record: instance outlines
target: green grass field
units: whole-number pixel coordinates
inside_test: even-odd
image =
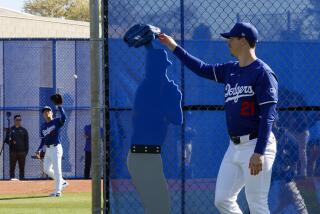
[[[91,193],[64,193],[62,197],[56,198],[49,197],[45,194],[29,195],[0,195],[0,213],[7,214],[69,214],[86,214],[91,213]]]

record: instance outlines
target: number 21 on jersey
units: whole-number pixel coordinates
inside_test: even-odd
[[[243,101],[241,106],[241,110],[240,115],[243,116],[251,116],[255,115],[255,105],[254,101]]]

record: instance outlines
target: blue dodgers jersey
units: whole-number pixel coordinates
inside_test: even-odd
[[[43,146],[44,145],[55,145],[60,143],[60,136],[59,138],[60,129],[64,124],[66,120],[66,116],[64,111],[62,107],[59,107],[59,109],[61,116],[60,118],[56,118],[51,121],[47,123],[45,121],[45,123],[41,125],[40,136],[41,134],[41,143],[38,149],[38,152]]]
[[[214,77],[216,81],[225,85],[225,107],[228,130],[230,135],[237,136],[245,135],[251,133],[258,133],[259,125],[259,118],[260,114],[259,110],[259,106],[270,103],[277,103],[278,99],[278,82],[274,73],[270,67],[259,58],[249,65],[244,67],[239,67],[239,62],[231,62],[223,64],[215,64],[213,71]]]
[[[271,130],[273,122],[276,116],[276,104],[278,100],[278,83],[275,75],[269,66],[265,64],[262,60],[258,59],[253,62],[249,65],[244,67],[239,67],[239,62],[231,62],[223,64],[208,64],[191,55],[178,45],[173,53],[193,72],[202,77],[216,81],[225,85],[225,108],[227,124],[229,135],[236,136],[240,136],[254,133],[259,135],[254,153],[264,154]]]
[[[270,110],[267,108],[263,110],[264,104],[272,103],[275,104],[278,100],[278,81],[272,69],[259,58],[249,65],[244,67],[239,67],[239,62],[230,62],[223,64],[208,64],[191,55],[178,45],[173,52],[187,67],[198,75],[202,77],[216,81],[225,85],[225,108],[228,132],[233,136],[240,136],[252,133],[258,133],[261,139],[266,142],[270,132],[272,123],[269,123],[269,119],[273,117],[273,112],[275,109]],[[259,129],[260,116],[264,113],[268,126],[260,126],[264,129],[260,130]],[[262,110],[269,112],[258,112]],[[260,148],[265,148],[265,145]]]

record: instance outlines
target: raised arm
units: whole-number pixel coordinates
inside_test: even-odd
[[[57,107],[59,111],[61,116],[59,121],[61,126],[65,123],[66,119],[66,115],[64,110],[62,106],[60,105],[58,106]]]
[[[180,59],[180,61],[192,71],[198,75],[202,77],[216,81],[222,83],[224,82],[224,74],[223,70],[224,66],[223,64],[221,65],[216,64],[216,65],[206,63],[194,56],[189,53],[177,44],[173,39],[173,38],[163,33],[159,35],[159,39],[162,44],[163,44],[174,53],[176,57]]]

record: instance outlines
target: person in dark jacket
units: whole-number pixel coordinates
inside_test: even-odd
[[[21,126],[21,122],[22,120],[21,115],[15,115],[14,118],[14,126],[11,127],[7,130],[6,134],[5,143],[9,144],[10,160],[10,178],[11,180],[15,179],[15,168],[17,161],[19,165],[19,179],[22,180],[25,178],[25,163],[26,157],[28,153],[29,147],[29,141],[28,132],[25,128]]]
[[[86,140],[84,151],[85,151],[85,160],[84,177],[85,179],[89,179],[90,178],[91,160],[91,124],[89,124],[84,127],[84,133]]]

